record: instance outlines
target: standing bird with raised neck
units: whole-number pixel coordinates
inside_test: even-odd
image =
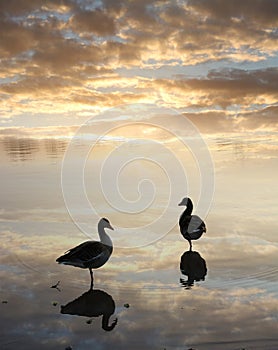
[[[185,196],[179,204],[179,206],[186,206],[186,207],[185,211],[181,214],[179,221],[180,231],[182,235],[189,243],[190,247],[190,252],[192,249],[192,240],[196,240],[200,238],[205,231],[206,233],[206,226],[202,219],[199,216],[195,215],[191,215],[193,210],[193,204],[191,199]]]
[[[105,231],[105,228],[109,229],[114,230],[110,223],[106,218],[102,218],[98,224],[98,230],[100,241],[88,241],[84,242],[77,246],[69,250],[63,255],[55,260],[60,264],[69,265],[85,269],[88,268],[90,272],[91,280],[91,290],[93,287],[93,273],[92,269],[96,269],[102,266],[107,262],[111,255],[113,250],[113,244],[111,239]]]

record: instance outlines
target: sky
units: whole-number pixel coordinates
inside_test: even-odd
[[[109,108],[123,104],[138,103],[152,103],[176,110],[195,122],[204,133],[217,130],[277,130],[278,64],[278,0],[159,0],[97,0],[93,1],[79,0],[12,0],[0,2],[0,132],[5,134],[9,131],[17,133],[23,128],[43,128],[42,133],[48,128],[67,127],[79,125],[89,118]]]

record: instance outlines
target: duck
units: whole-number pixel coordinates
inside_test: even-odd
[[[67,251],[62,255],[56,259],[56,262],[60,264],[69,265],[85,269],[88,268],[90,272],[91,280],[91,290],[93,287],[93,283],[94,279],[93,274],[93,269],[96,269],[104,265],[109,259],[113,251],[113,244],[111,239],[104,229],[109,229],[114,230],[110,223],[108,219],[102,217],[98,223],[98,233],[101,241],[86,241],[73,248],[72,248]]]
[[[193,210],[193,204],[192,200],[188,197],[186,197],[182,199],[182,201],[177,205],[182,206],[186,206],[185,210],[181,215],[179,219],[179,223],[180,231],[182,235],[189,243],[190,247],[190,252],[192,249],[192,240],[198,240],[202,235],[202,234],[206,232],[206,226],[204,222],[199,216],[195,215],[191,215]]]

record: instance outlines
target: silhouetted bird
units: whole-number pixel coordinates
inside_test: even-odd
[[[91,280],[91,288],[93,288],[93,273],[92,269],[96,269],[102,266],[107,262],[111,255],[113,250],[113,245],[112,241],[105,231],[105,227],[109,229],[114,230],[107,219],[103,218],[98,222],[98,230],[100,241],[88,241],[84,242],[77,246],[69,250],[63,255],[55,260],[61,264],[70,265],[81,268],[88,268],[90,272]]]
[[[107,331],[113,330],[117,323],[117,317],[109,326],[109,321],[111,316],[115,310],[115,303],[113,299],[110,295],[103,291],[91,289],[86,292],[76,299],[70,302],[66,305],[61,307],[61,313],[64,314],[92,317],[97,317],[102,315],[102,328]]]
[[[199,281],[204,280],[207,273],[207,269],[206,262],[200,255],[198,252],[189,250],[183,253],[180,260],[180,270],[182,274],[187,276],[189,280],[185,281],[182,279],[180,279],[180,283],[185,287],[189,287],[193,286],[195,281]]]
[[[190,246],[190,250],[192,249],[192,245],[191,240],[196,240],[200,238],[205,231],[206,233],[206,226],[204,222],[203,222],[201,218],[195,215],[191,215],[193,208],[193,204],[190,198],[185,197],[179,204],[179,206],[186,206],[185,210],[180,217],[179,221],[180,231],[184,238],[189,242]]]

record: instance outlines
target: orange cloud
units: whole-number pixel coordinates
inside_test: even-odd
[[[99,9],[91,11],[80,10],[76,13],[72,17],[70,22],[74,30],[80,33],[89,33],[102,36],[111,35],[115,34],[116,30],[116,24],[114,18],[107,13]]]
[[[52,111],[59,112],[69,110],[82,112],[88,105],[100,108],[112,106],[117,104],[147,100],[152,102],[161,101],[170,107],[181,108],[207,109],[212,112],[216,105],[225,108],[239,103],[247,110],[260,105],[264,108],[275,104],[277,100],[277,67],[271,67],[247,71],[224,67],[237,66],[240,61],[247,67],[246,61],[260,62],[277,53],[277,40],[275,31],[277,8],[275,0],[267,0],[268,8],[260,0],[226,3],[213,0],[204,0],[181,2],[144,0],[131,2],[127,0],[114,1],[105,0],[89,5],[82,2],[50,0],[46,5],[44,1],[25,1],[20,0],[1,3],[0,31],[6,34],[0,38],[1,68],[0,92],[3,98],[0,104],[0,112],[5,118],[26,112],[30,113],[45,112],[52,106]],[[160,79],[160,71],[167,71],[167,66],[176,67],[181,71],[184,66],[190,67],[194,73],[194,78],[185,75],[171,76],[169,71],[167,79]],[[212,62],[217,68],[199,76],[195,72],[205,63]],[[132,78],[122,76],[119,67],[135,71]],[[226,60],[222,65],[221,60]]]

